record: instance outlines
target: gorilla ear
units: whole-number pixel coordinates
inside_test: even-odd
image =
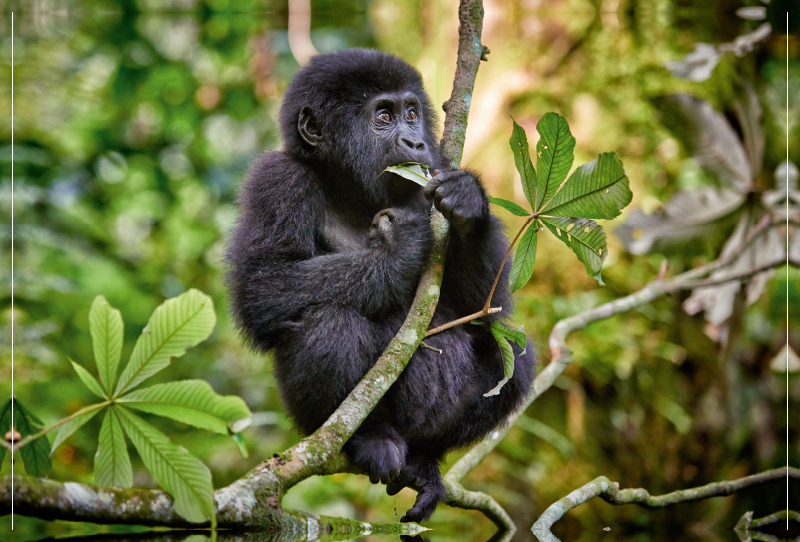
[[[314,147],[318,146],[323,140],[323,138],[319,127],[310,107],[304,106],[301,110],[298,117],[298,129],[301,136],[305,142]]]

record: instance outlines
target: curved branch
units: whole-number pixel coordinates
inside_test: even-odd
[[[641,488],[620,490],[618,483],[612,482],[604,476],[599,477],[548,507],[534,524],[531,530],[541,542],[556,542],[560,540],[552,534],[549,528],[567,512],[595,497],[599,497],[613,505],[636,504],[647,509],[657,509],[684,503],[692,502],[718,496],[727,496],[749,487],[761,485],[790,477],[800,480],[800,469],[784,467],[733,480],[711,483],[700,487],[676,491],[660,496],[651,496],[647,490]]]

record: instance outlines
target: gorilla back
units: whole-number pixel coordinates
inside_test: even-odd
[[[437,121],[417,70],[395,57],[378,51],[355,49],[315,57],[296,74],[286,93],[279,118],[285,150],[265,153],[253,164],[240,190],[241,214],[227,249],[228,281],[233,318],[249,342],[259,351],[273,350],[275,374],[284,405],[300,431],[308,435],[321,426],[368,371],[400,327],[408,311],[431,245],[430,200],[450,222],[451,229],[440,299],[432,322],[433,327],[481,310],[508,245],[501,222],[490,214],[488,200],[478,175],[465,170],[437,171],[425,189],[393,174],[381,173],[387,166],[416,161],[443,170],[444,161],[434,131]],[[417,500],[401,521],[427,520],[445,494],[438,465],[447,451],[473,443],[501,424],[529,393],[536,363],[530,347],[516,359],[515,374],[496,397],[482,396],[503,378],[503,359],[493,338],[484,326],[464,325],[430,336],[425,342],[442,352],[419,348],[405,370],[344,448],[351,461],[392,494],[407,486],[418,490]],[[505,271],[493,297],[493,306],[502,306],[504,316],[512,312]]]

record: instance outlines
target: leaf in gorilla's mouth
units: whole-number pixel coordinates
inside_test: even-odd
[[[391,166],[382,171],[381,174],[385,172],[393,173],[412,181],[424,187],[428,184],[430,177],[429,166],[424,164],[412,162],[408,162],[395,166]]]

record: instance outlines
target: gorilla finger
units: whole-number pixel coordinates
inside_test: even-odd
[[[462,225],[466,223],[466,219],[459,210],[456,210],[452,212],[450,219],[452,223],[458,225]]]
[[[438,176],[441,180],[442,183],[447,182],[469,174],[463,170],[456,170],[440,172]]]
[[[379,477],[375,474],[370,474],[369,477],[370,482],[373,484],[377,484],[379,481]]]
[[[427,200],[431,200],[433,198],[436,191],[440,184],[439,180],[435,176],[426,185],[423,190],[423,194]]]
[[[439,209],[443,216],[449,220],[450,220],[453,212],[452,201],[449,197],[441,200],[440,204]]]

